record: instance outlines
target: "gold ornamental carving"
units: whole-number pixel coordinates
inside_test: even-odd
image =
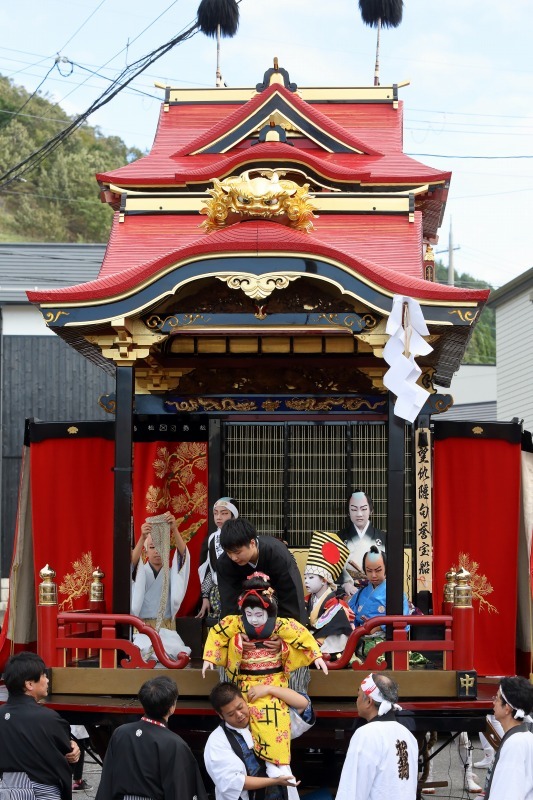
[[[285,274],[273,273],[268,273],[258,276],[247,273],[238,273],[240,274],[217,275],[218,279],[225,282],[230,289],[236,290],[240,289],[249,297],[254,300],[262,300],[270,296],[275,289],[285,289],[292,282],[301,277],[300,273],[289,273]]]
[[[135,320],[123,317],[114,319],[110,322],[115,333],[93,335],[85,337],[87,341],[99,347],[104,357],[119,366],[132,366],[140,360],[147,359],[151,352],[153,346],[165,339],[166,335],[149,330],[141,320]]]
[[[309,184],[305,183],[301,186],[294,181],[282,178],[286,174],[283,170],[253,169],[223,180],[213,179],[213,188],[206,190],[211,196],[199,212],[208,216],[201,226],[208,233],[225,227],[243,219],[269,219],[285,224],[294,229],[309,232],[313,229],[313,219],[317,217],[313,212],[317,207],[310,201],[314,198],[309,192]]]
[[[70,312],[60,310],[56,312],[51,312],[44,313],[42,310],[43,318],[47,326],[54,324],[58,320],[60,316],[68,316]]]
[[[470,324],[473,324],[479,314],[479,310],[466,311],[461,309],[454,309],[447,312],[451,315],[456,314],[462,322],[466,322]]]
[[[39,605],[57,605],[57,586],[54,580],[56,573],[48,564],[38,573],[42,580],[42,581],[39,585]]]

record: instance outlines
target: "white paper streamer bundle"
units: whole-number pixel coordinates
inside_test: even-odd
[[[422,371],[415,361],[415,356],[429,354],[433,349],[422,337],[430,334],[425,322],[420,304],[412,298],[396,294],[393,299],[393,307],[387,323],[386,330],[390,337],[384,348],[383,356],[390,367],[383,379],[384,385],[398,397],[393,410],[396,415],[410,422],[414,421],[430,394],[416,383]]]

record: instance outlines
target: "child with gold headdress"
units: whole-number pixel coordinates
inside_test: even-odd
[[[347,640],[353,629],[354,613],[346,603],[337,597],[337,584],[349,554],[348,548],[335,533],[323,531],[315,531],[312,537],[304,577],[305,586],[309,594],[305,597],[307,610],[309,614],[309,629],[317,641],[323,654],[334,661],[344,650]]]
[[[276,687],[288,687],[289,673],[313,663],[327,674],[327,668],[315,639],[304,626],[293,619],[277,617],[277,600],[265,574],[255,572],[245,582],[239,600],[241,615],[228,615],[210,629],[204,649],[203,674],[214,665],[224,667],[230,680],[237,684],[250,708],[250,726],[256,754],[267,763],[267,774],[272,777],[275,773],[269,770],[269,766],[276,765],[278,771],[290,765],[290,717],[288,705],[275,696]],[[267,694],[263,687],[272,688],[272,694]]]

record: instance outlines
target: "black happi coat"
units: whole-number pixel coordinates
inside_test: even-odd
[[[259,555],[257,565],[253,568],[249,564],[242,566],[235,564],[225,552],[218,558],[217,565],[218,582],[221,600],[221,617],[240,613],[237,602],[242,590],[243,582],[255,571],[262,572],[269,576],[269,581],[276,593],[278,604],[278,616],[292,618],[305,625],[307,621],[301,576],[294,558],[285,544],[274,537],[258,535]]]
[[[36,702],[33,697],[26,695],[10,695],[7,702],[0,707],[0,772],[25,772],[31,780],[45,785],[56,786],[60,789],[62,800],[72,800],[72,772],[65,755],[71,751],[71,738],[69,724],[53,710]]]
[[[149,797],[160,800],[207,800],[207,796],[197,763],[189,747],[179,736],[168,729],[145,721],[123,724],[113,733],[105,757],[98,791],[96,796],[97,800],[117,800],[125,795],[133,795]]]

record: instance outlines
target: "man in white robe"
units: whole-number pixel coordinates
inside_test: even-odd
[[[139,617],[147,624],[157,629],[162,603],[162,594],[166,593],[166,602],[160,623],[159,634],[166,654],[174,660],[182,651],[190,655],[191,650],[183,641],[175,629],[175,617],[180,607],[186,592],[190,570],[190,556],[186,546],[177,528],[176,520],[168,511],[164,516],[170,527],[170,534],[174,536],[176,546],[166,581],[162,558],[151,537],[152,524],[147,521],[141,526],[141,535],[132,553],[133,582],[132,587],[131,614]],[[149,661],[155,657],[150,639],[146,634],[134,633],[133,642],[139,648],[144,659]],[[144,564],[141,558],[143,548],[147,551],[148,560]]]
[[[252,736],[249,728],[250,710],[238,687],[230,683],[220,683],[211,691],[210,700],[222,723],[209,735],[204,752],[205,766],[215,786],[216,800],[254,800],[256,791],[266,790],[266,800],[282,800],[288,790],[289,797],[298,797],[295,780],[288,767],[281,768],[271,764],[267,765],[254,754]],[[315,721],[314,713],[309,698],[289,688],[265,685],[252,687],[251,698],[262,694],[274,694],[290,706],[291,738],[296,738],[311,728]],[[272,768],[267,774],[267,766]],[[284,792],[278,791],[283,786]]]
[[[532,722],[530,715],[533,709],[533,687],[529,681],[522,677],[506,677],[501,680],[499,689],[494,699],[494,715],[505,731],[494,760],[492,771],[489,775],[484,800],[533,800],[533,734],[527,729],[526,722]]]
[[[396,704],[398,697],[398,685],[387,674],[371,674],[362,681],[357,698],[357,712],[367,723],[356,730],[351,740],[344,764],[335,800],[416,800],[418,775],[418,744],[410,731],[396,720],[394,710],[402,708]]]

